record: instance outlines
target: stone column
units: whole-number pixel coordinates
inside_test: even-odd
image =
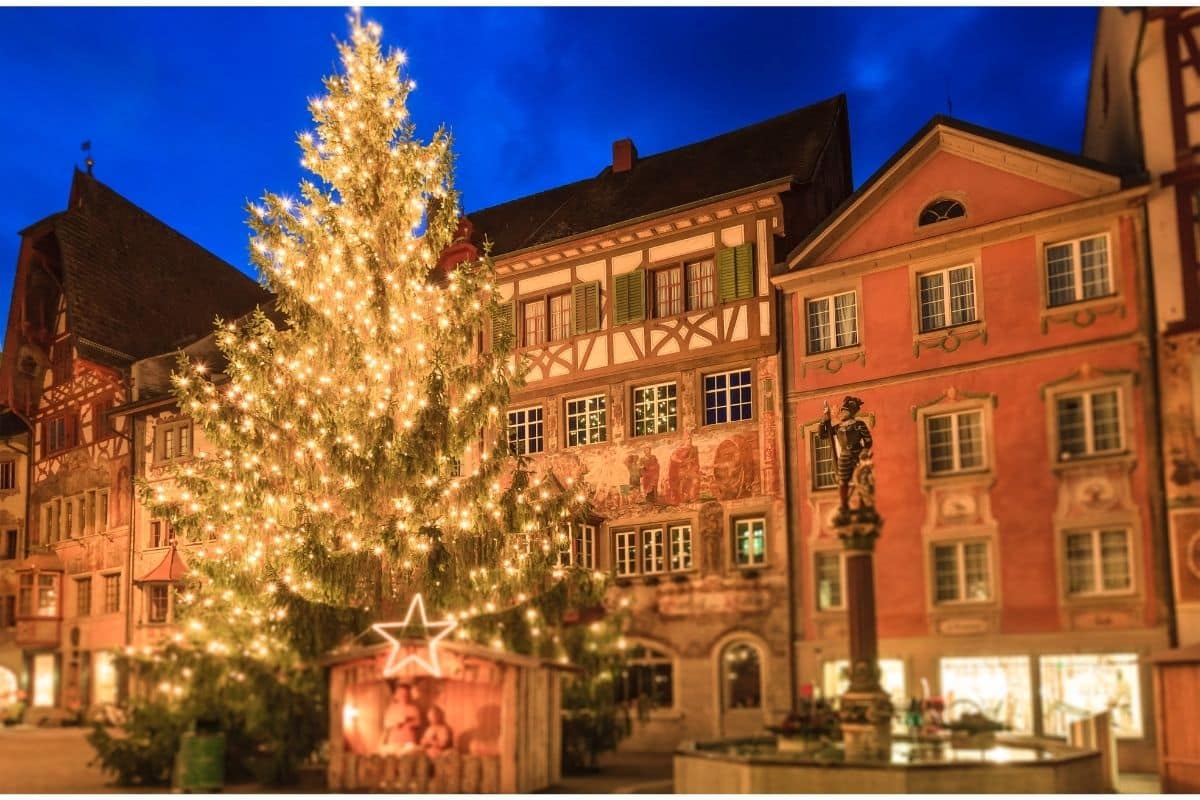
[[[850,654],[850,686],[841,699],[841,725],[846,759],[877,760],[890,758],[892,706],[890,699],[880,684],[873,575],[874,547],[882,522],[872,509],[861,509],[844,514],[837,520],[836,529],[845,549],[847,589],[847,607]]]

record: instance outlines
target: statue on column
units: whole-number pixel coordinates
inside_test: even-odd
[[[852,511],[852,494],[858,510],[865,510],[874,506],[874,483],[871,457],[872,439],[868,426],[856,416],[864,403],[861,399],[847,395],[843,400],[838,412],[838,419],[834,422],[828,401],[824,403],[824,414],[818,435],[831,440],[835,461],[840,503],[839,508],[842,515]]]

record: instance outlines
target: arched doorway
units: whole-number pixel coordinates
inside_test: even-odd
[[[748,640],[734,640],[725,645],[719,653],[718,667],[721,701],[721,736],[746,736],[762,733],[764,724],[763,672],[761,650]]]

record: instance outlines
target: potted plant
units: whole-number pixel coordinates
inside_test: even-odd
[[[776,744],[778,751],[810,754],[821,750],[836,736],[838,724],[838,714],[824,698],[814,696],[812,684],[805,684],[801,689],[801,698],[797,709],[788,714],[780,724],[775,726],[768,726],[768,730],[776,735]]]

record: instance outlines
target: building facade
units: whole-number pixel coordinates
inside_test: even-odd
[[[0,415],[0,719],[4,718],[21,696],[19,676],[23,673],[23,659],[21,650],[16,641],[16,616],[19,588],[17,570],[24,550],[29,458],[29,436],[24,424],[11,412],[3,411]]]
[[[585,481],[596,516],[564,540],[562,559],[578,567],[610,573],[615,580],[609,599],[630,609],[629,668],[618,680],[618,694],[638,710],[629,749],[668,749],[683,739],[756,733],[791,710],[793,700],[788,537],[783,447],[783,397],[776,303],[768,275],[777,258],[812,228],[851,189],[845,99],[837,98],[711,140],[640,159],[629,140],[614,144],[613,163],[597,177],[468,215],[478,238],[492,241],[503,311],[493,320],[491,336],[511,335],[531,366],[506,413],[510,446],[559,478]]]
[[[1158,340],[1157,356],[1161,399],[1162,451],[1165,467],[1166,522],[1169,532],[1172,580],[1178,644],[1200,643],[1200,229],[1200,59],[1200,10],[1185,8],[1124,8],[1100,8],[1089,90],[1083,150],[1087,156],[1145,172],[1149,180],[1146,207]]]
[[[117,702],[123,690],[112,659],[115,651],[130,644],[132,623],[133,551],[130,523],[136,500],[133,482],[135,470],[128,423],[110,412],[130,399],[130,366],[139,358],[172,350],[209,332],[215,316],[244,313],[267,296],[257,284],[88,175],[76,171],[67,208],[23,230],[0,378],[8,408],[32,430],[27,493],[27,534],[16,572],[15,642],[23,652],[22,685],[28,694],[32,719],[53,709],[70,713]]]
[[[876,597],[884,684],[899,705],[926,694],[945,696],[953,714],[978,708],[1018,732],[1064,737],[1071,719],[1112,707],[1123,769],[1154,771],[1155,737],[1148,667],[1140,660],[1168,641],[1169,607],[1158,506],[1160,477],[1144,220],[1145,186],[1127,186],[1111,168],[940,116],[918,133],[809,239],[790,254],[777,280],[787,311],[787,411],[793,535],[797,665],[800,678],[840,694],[848,654],[843,551],[830,526],[838,501],[833,452],[817,433],[826,401],[836,414],[844,396],[860,397],[873,434],[877,503],[885,523],[875,553]]]

